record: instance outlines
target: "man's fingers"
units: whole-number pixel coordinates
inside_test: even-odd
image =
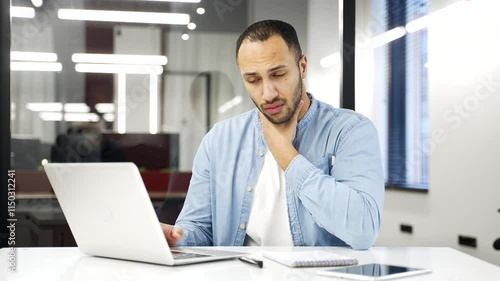
[[[182,229],[168,224],[160,223],[160,225],[169,245],[173,245],[180,241],[182,238],[184,233]]]
[[[182,238],[184,233],[183,230],[183,229],[177,227],[173,227],[172,234],[173,237],[177,239],[178,239],[178,241]]]

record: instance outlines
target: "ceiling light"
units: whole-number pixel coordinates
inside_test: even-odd
[[[86,113],[90,112],[90,109],[88,105],[84,103],[68,103],[64,104],[64,110],[65,112],[80,113]]]
[[[63,119],[63,114],[60,112],[41,112],[40,114],[39,112],[39,117],[44,121],[62,121]]]
[[[181,35],[182,40],[188,40],[189,39],[189,35],[185,33]]]
[[[320,65],[324,68],[328,68],[340,62],[340,53],[338,52],[335,53],[325,57],[320,60]]]
[[[43,4],[43,0],[31,0],[32,5],[37,8],[40,8]]]
[[[132,74],[160,74],[163,72],[163,68],[161,66],[145,65],[130,65],[108,64],[97,64],[77,63],[74,69],[78,72],[89,73],[112,73],[117,74],[115,73]]]
[[[146,0],[148,1],[165,2],[171,2],[188,3],[199,3],[202,1],[200,0]]]
[[[131,55],[109,54],[96,54],[74,53],[72,57],[73,62],[80,63],[91,63],[114,64],[118,64],[141,65],[166,65],[168,61],[167,56],[149,55]]]
[[[124,73],[120,73],[119,75],[118,73],[118,85],[117,89],[118,93],[117,102],[117,123],[116,123],[118,134],[122,134],[126,133],[126,125],[127,121],[126,114],[127,109],[126,100],[126,76]]]
[[[191,22],[191,24],[190,22],[187,26],[188,29],[193,30],[196,28],[196,24]]]
[[[98,103],[95,105],[95,109],[100,113],[113,113],[115,110],[115,105],[112,103]]]
[[[97,122],[101,119],[99,117],[96,113],[65,113],[64,116],[64,120],[68,122]]]
[[[166,13],[144,12],[122,11],[100,10],[76,9],[59,9],[58,16],[60,19],[73,20],[93,21],[116,22],[161,24],[168,24],[187,25],[190,21],[190,17],[188,14],[178,13]]]
[[[422,17],[412,21],[407,24],[405,28],[408,33],[412,33],[422,29],[427,28],[430,22],[431,18],[430,14]]]
[[[58,72],[62,70],[62,64],[57,62],[21,62],[15,61],[17,62],[11,62],[11,70],[14,71],[43,71],[54,72]]]
[[[114,122],[115,120],[115,114],[111,113],[107,113],[103,114],[103,119],[107,122]]]
[[[205,13],[205,9],[201,7],[199,8],[197,8],[196,12],[201,15]]]
[[[223,114],[229,110],[242,103],[243,99],[241,96],[237,96],[232,99],[228,101],[219,107],[218,110],[219,114]]]
[[[10,9],[11,17],[24,18],[34,18],[35,16],[35,9],[30,7],[25,7],[11,6]]]
[[[26,106],[26,108],[32,111],[37,112],[49,112],[53,111],[58,112],[62,111],[63,107],[62,103],[27,103]]]
[[[149,132],[152,134],[156,134],[158,131],[158,80],[156,75],[150,75],[150,88],[149,86],[150,94],[150,98],[149,119]]]
[[[100,118],[97,114],[93,113],[63,113],[65,114],[58,112],[40,112],[39,115],[40,119],[44,121],[61,121],[63,120],[69,122],[98,122]]]
[[[406,31],[404,27],[397,27],[395,28],[390,30],[374,37],[371,40],[370,44],[372,48],[375,48],[389,43],[406,35]]]
[[[16,61],[26,61],[47,62],[56,62],[58,57],[57,58],[57,54],[53,53],[37,52],[28,52],[12,51],[11,54],[11,60]]]

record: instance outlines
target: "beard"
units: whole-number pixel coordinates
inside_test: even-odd
[[[254,100],[254,103],[260,111],[271,123],[276,124],[284,124],[288,122],[293,116],[295,114],[301,99],[303,85],[302,80],[299,75],[299,81],[291,97],[291,108],[286,98],[277,98],[267,103],[262,104],[258,107]],[[276,116],[269,115],[264,109],[264,105],[271,104],[278,101],[282,102],[286,108],[283,109],[285,112],[284,116],[278,117],[280,116]]]

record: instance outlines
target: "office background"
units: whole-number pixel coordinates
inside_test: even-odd
[[[167,197],[175,210],[182,206],[182,195],[197,147],[206,131],[216,122],[254,107],[244,89],[234,57],[235,40],[248,23],[269,18],[283,19],[295,26],[309,65],[306,87],[316,98],[339,107],[339,62],[338,3],[334,1],[306,0],[206,1],[197,4],[163,3],[143,1],[83,1],[45,0],[42,6],[35,8],[35,18],[12,17],[11,51],[56,53],[55,71],[11,71],[11,165],[17,172],[19,209],[31,215],[19,224],[17,239],[22,246],[63,245],[71,242],[64,227],[64,218],[50,213],[58,204],[50,195],[50,187],[40,185],[42,161],[87,161],[104,160],[103,147],[107,145],[106,159],[127,159],[146,152],[166,155],[140,164],[153,200],[159,208]],[[403,178],[388,185],[378,246],[449,246],[500,266],[500,251],[492,249],[493,241],[500,237],[500,191],[497,180],[500,129],[498,125],[500,101],[500,39],[498,33],[500,5],[494,0],[457,1],[453,0],[406,1],[365,0],[356,2],[356,110],[368,116],[378,127],[386,177],[390,183],[393,167],[405,166],[404,170],[393,173]],[[101,23],[59,19],[57,15],[60,8],[82,8],[177,12],[189,13],[197,28],[190,30],[186,26],[122,23]],[[159,74],[154,64],[142,74],[103,74],[94,69],[87,72],[76,71],[74,53],[105,53],[167,56],[168,61]],[[395,96],[407,97],[396,108],[404,108],[405,118],[398,128],[391,120]],[[396,66],[404,64],[407,74],[403,85],[394,80]],[[413,32],[407,22],[424,17],[428,18],[421,28]],[[33,1],[12,0],[12,6],[33,7]],[[396,60],[397,50],[406,50],[402,61]],[[63,141],[62,152],[58,154],[58,141]],[[66,147],[73,147],[76,154],[68,153]],[[206,10],[204,14],[197,13],[200,6]]]

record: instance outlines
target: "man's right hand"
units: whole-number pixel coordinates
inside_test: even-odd
[[[160,225],[166,238],[169,245],[173,246],[181,240],[183,236],[184,232],[182,228],[176,227],[172,225],[161,223],[160,224]]]

